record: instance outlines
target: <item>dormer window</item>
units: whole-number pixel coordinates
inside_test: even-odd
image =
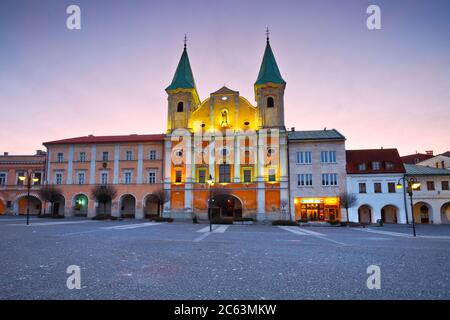
[[[394,164],[390,162],[386,162],[385,165],[385,166],[387,170],[391,170],[394,169]]]
[[[365,163],[362,163],[358,165],[358,170],[361,171],[365,171],[367,168]]]
[[[372,164],[372,170],[380,170],[380,162],[378,161],[373,161]]]
[[[274,106],[274,101],[273,97],[268,97],[267,100],[267,108],[273,108]]]
[[[184,110],[184,106],[183,102],[179,102],[177,106],[177,112],[183,112]]]

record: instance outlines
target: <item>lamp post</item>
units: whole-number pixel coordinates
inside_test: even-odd
[[[39,180],[39,178],[32,178],[31,176],[31,172],[29,171],[28,170],[24,176],[19,176],[19,180],[23,182],[24,181],[26,181],[27,185],[27,207],[26,220],[26,224],[29,225],[29,221],[30,203],[30,196],[31,182],[38,182]]]
[[[208,217],[210,225],[210,232],[212,232],[212,219],[211,215],[212,215],[211,209],[212,197],[212,186],[214,185],[214,181],[210,173],[208,180],[207,181],[209,187],[209,191],[208,208]]]
[[[400,179],[397,184],[397,188],[400,189],[402,188],[402,185],[400,181],[403,180],[406,184],[407,182],[407,188],[406,192],[407,192],[410,198],[410,202],[412,218],[413,236],[416,237],[415,220],[414,216],[413,197],[413,190],[417,190],[420,186],[421,185],[415,177],[410,177],[408,180],[406,177]]]

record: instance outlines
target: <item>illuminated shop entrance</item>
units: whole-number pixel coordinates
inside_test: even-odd
[[[335,197],[327,197],[323,198],[295,198],[294,202],[295,204],[295,212],[296,220],[321,221],[339,220],[339,198]]]

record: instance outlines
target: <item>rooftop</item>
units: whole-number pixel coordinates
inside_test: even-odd
[[[59,144],[76,144],[99,143],[113,143],[136,142],[141,142],[164,141],[164,134],[156,134],[142,135],[132,134],[130,135],[103,136],[96,136],[92,135],[65,139],[46,142],[43,143],[45,146]]]
[[[450,170],[431,167],[419,165],[405,164],[404,165],[404,166],[406,170],[406,174],[409,175],[417,176],[424,175],[450,175]]]
[[[403,164],[397,149],[391,148],[393,149],[373,149],[351,150],[346,150],[347,166],[347,173],[352,174],[374,174],[397,173],[404,173],[405,171]],[[379,162],[379,168],[373,168],[373,162]],[[365,165],[364,169],[360,169],[360,165]]]
[[[408,164],[416,164],[416,163],[424,161],[433,157],[433,155],[431,154],[419,153],[415,153],[417,154],[412,154],[400,157],[402,158],[403,163]]]
[[[339,132],[335,129],[330,129],[332,130],[321,130],[299,131],[289,131],[288,134],[288,139],[291,140],[345,140],[345,137]]]
[[[260,69],[257,80],[256,79],[255,85],[260,85],[268,83],[282,84],[286,83],[282,77],[277,64],[272,50],[269,41],[267,41],[262,63]]]
[[[230,89],[225,86],[223,86],[223,87],[216,91],[210,94],[213,95],[239,95],[239,92]]]

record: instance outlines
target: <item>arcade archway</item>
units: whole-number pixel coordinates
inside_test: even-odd
[[[235,196],[227,194],[221,194],[214,196],[213,201],[211,208],[212,212],[212,218],[242,218],[242,203],[240,199]]]

